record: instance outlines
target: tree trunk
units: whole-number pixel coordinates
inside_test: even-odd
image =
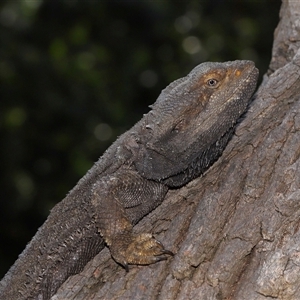
[[[297,174],[300,169],[300,58],[300,1],[284,0],[281,10],[281,20],[275,32],[273,55],[268,74],[266,75],[249,110],[237,129],[236,134],[227,147],[222,156],[204,176],[195,180],[181,189],[170,191],[164,203],[139,223],[135,228],[137,232],[152,232],[169,249],[175,253],[174,257],[162,262],[149,266],[132,266],[128,273],[111,259],[108,249],[104,250],[89,263],[81,274],[69,278],[52,299],[232,299],[300,299],[300,179]]]

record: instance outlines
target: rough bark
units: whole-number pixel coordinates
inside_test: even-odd
[[[164,203],[139,223],[134,230],[138,232],[148,231],[153,233],[165,246],[176,254],[174,258],[149,266],[132,266],[128,273],[111,259],[109,252],[106,248],[88,264],[82,273],[72,277],[63,285],[52,299],[234,299],[300,299],[300,179],[298,175],[300,166],[300,1],[284,0],[280,13],[281,19],[275,32],[273,54],[268,74],[264,78],[253,103],[222,156],[206,174],[181,189],[170,191]]]

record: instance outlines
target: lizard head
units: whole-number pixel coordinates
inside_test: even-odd
[[[246,110],[256,86],[258,75],[258,71],[252,61],[234,61],[222,63],[203,63],[194,68],[187,76],[175,81],[164,89],[152,107],[152,109],[144,118],[145,122],[142,131],[142,138],[135,164],[138,171],[147,178],[167,182],[168,178],[176,176],[186,170],[194,177],[202,173],[223,151],[238,119]],[[192,180],[186,177],[185,182]]]

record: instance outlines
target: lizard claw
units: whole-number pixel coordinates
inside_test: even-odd
[[[122,265],[127,273],[129,272],[129,267],[127,263],[126,263],[122,264]]]
[[[146,265],[158,262],[167,259],[167,255],[174,255],[171,251],[164,249],[163,245],[158,241],[150,234],[141,234],[134,237],[134,238],[127,248],[126,254],[127,262],[130,264],[135,264]]]
[[[168,256],[172,256],[174,255],[171,251],[164,249],[163,245],[158,241],[150,234],[142,234],[135,236],[131,236],[129,244],[120,246],[120,239],[118,242],[118,247],[110,247],[111,252],[115,260],[121,264],[125,269],[128,273],[128,264],[147,265],[155,263],[163,260],[167,260]],[[126,249],[123,251],[120,249]]]
[[[168,250],[165,250],[164,248],[163,253],[164,254],[168,254],[166,255],[174,256],[174,253]]]

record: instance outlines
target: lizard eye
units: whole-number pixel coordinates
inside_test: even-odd
[[[212,78],[208,80],[207,81],[207,86],[210,87],[214,87],[218,84],[218,80],[213,78]]]

